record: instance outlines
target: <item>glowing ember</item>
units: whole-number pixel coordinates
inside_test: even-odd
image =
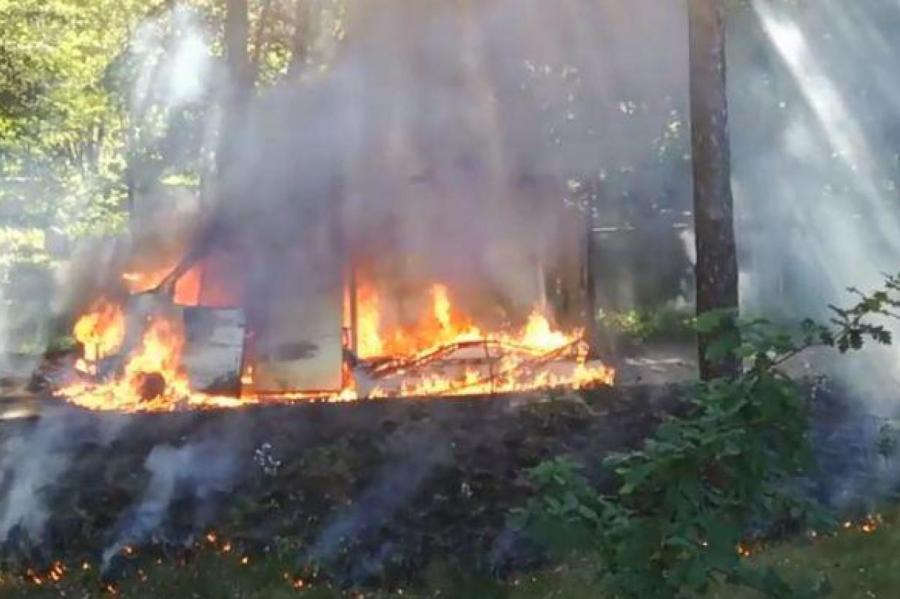
[[[46,572],[39,572],[31,568],[27,569],[24,575],[25,581],[33,585],[40,586],[47,584],[52,584],[61,582],[65,578],[67,571],[66,566],[61,562],[55,561]]]

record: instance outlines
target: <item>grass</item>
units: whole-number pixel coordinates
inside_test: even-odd
[[[251,560],[244,564],[241,557],[205,552],[183,565],[152,562],[137,569],[116,585],[103,584],[95,570],[66,569],[60,582],[50,582],[45,573],[41,573],[42,583],[29,582],[21,576],[0,576],[0,597],[30,599],[62,597],[182,598],[291,599],[386,599],[390,597],[433,598],[533,599],[546,598],[595,599],[599,593],[591,568],[582,563],[561,566],[529,576],[524,576],[502,583],[486,577],[464,575],[448,567],[437,566],[424,573],[425,584],[418,588],[401,587],[377,590],[340,589],[328,583],[316,584],[290,574],[289,562],[273,557]]]
[[[399,596],[417,598],[552,599],[594,599],[604,596],[595,576],[596,569],[590,561],[583,559],[503,582],[437,565],[422,573],[424,583],[419,588],[397,588],[365,591],[340,589],[325,583],[318,584],[293,576],[293,559],[272,554],[265,556],[245,556],[233,550],[227,552],[209,547],[195,553],[190,560],[181,564],[137,556],[132,557],[129,573],[113,590],[104,588],[95,569],[68,565],[60,583],[50,583],[44,574],[41,585],[25,581],[22,575],[0,574],[0,597],[13,598],[118,596],[128,598],[168,597],[274,599],[284,598],[321,599],[349,597],[379,599]],[[827,578],[833,597],[844,599],[892,598],[900,595],[900,510],[873,529],[852,526],[833,535],[794,542],[769,548],[750,558],[758,565],[772,567],[795,584],[807,586]],[[714,599],[751,599],[760,595],[741,589],[720,586],[709,595]]]
[[[876,527],[850,526],[834,535],[793,542],[764,551],[754,558],[758,565],[771,567],[799,588],[807,588],[822,581],[827,581],[826,587],[831,589],[830,596],[841,599],[857,599],[890,598],[900,596],[900,511],[895,511]],[[724,587],[711,595],[716,599],[748,599],[760,597],[758,593],[734,588]]]

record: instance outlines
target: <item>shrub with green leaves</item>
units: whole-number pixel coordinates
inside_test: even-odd
[[[599,553],[604,584],[613,596],[646,598],[690,596],[706,593],[716,579],[754,588],[771,597],[818,596],[825,587],[812,583],[805,589],[791,588],[772,571],[757,571],[740,558],[738,547],[757,527],[789,524],[801,528],[822,515],[799,492],[793,482],[813,465],[808,435],[809,395],[781,369],[786,362],[812,346],[828,346],[843,352],[861,348],[866,339],[889,344],[892,336],[883,325],[870,322],[874,316],[891,316],[899,303],[900,277],[890,277],[884,289],[871,295],[861,294],[858,304],[849,309],[833,308],[830,326],[805,321],[793,335],[762,319],[740,323],[737,333],[720,334],[709,349],[711,360],[734,354],[745,360],[742,376],[696,384],[682,415],[667,419],[641,449],[608,457],[603,465],[617,475],[618,491],[607,496],[596,491],[579,472],[577,465],[562,458],[538,466],[529,474],[537,493],[523,509],[513,513],[515,523],[558,550],[568,534],[573,544]],[[697,318],[698,333],[714,335],[734,320],[728,313],[711,313]]]
[[[610,333],[642,343],[652,340],[678,340],[691,338],[694,333],[694,316],[682,309],[671,306],[664,306],[653,309],[639,310],[632,310],[624,312],[609,312],[602,315],[600,322]]]

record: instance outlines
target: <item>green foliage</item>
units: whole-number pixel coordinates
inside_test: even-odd
[[[794,335],[763,320],[739,323],[739,334],[719,335],[710,348],[712,358],[733,354],[744,360],[747,367],[742,376],[697,384],[683,415],[666,420],[640,450],[608,457],[603,463],[619,479],[616,494],[607,497],[596,492],[571,462],[558,460],[540,465],[530,475],[538,494],[514,518],[539,538],[548,539],[547,531],[580,530],[579,545],[587,535],[602,558],[603,581],[614,595],[625,597],[673,597],[705,594],[716,580],[753,588],[771,597],[815,596],[825,591],[822,587],[791,588],[773,570],[753,568],[739,555],[738,546],[757,527],[778,524],[800,527],[824,522],[817,510],[794,490],[793,480],[813,465],[807,435],[807,399],[801,388],[779,367],[811,345],[830,346],[842,352],[860,348],[866,339],[889,344],[890,336],[884,326],[869,322],[872,316],[893,316],[900,279],[891,276],[882,291],[860,297],[858,304],[848,309],[834,308],[831,328],[806,321]],[[697,333],[714,335],[732,322],[730,313],[712,313],[701,316],[696,322]]]
[[[673,307],[663,306],[656,309],[605,313],[601,319],[601,323],[611,332],[640,342],[644,342],[654,339],[682,339],[692,337],[694,333],[694,316],[686,311]]]
[[[5,271],[13,264],[44,264],[48,260],[44,251],[45,243],[45,235],[43,230],[37,229],[21,229],[0,226],[0,271]]]
[[[163,0],[0,0],[0,225],[25,232],[54,227],[72,236],[121,232],[127,220],[127,199],[166,180],[190,181],[196,186],[209,167],[216,144],[210,133],[210,109],[215,107],[214,89],[192,103],[174,107],[166,104],[164,89],[146,93],[145,84],[163,70],[161,65],[191,27],[202,31],[214,60],[223,53],[221,41],[226,2],[219,0],[188,0],[176,3]],[[247,43],[259,87],[275,83],[287,70],[295,40],[297,3],[293,0],[249,1],[251,30]],[[321,66],[331,59],[336,40],[343,36],[343,2],[325,0],[309,15],[307,64]],[[193,11],[194,19],[173,19],[171,8],[177,6],[177,11]]]
[[[596,530],[603,526],[602,515],[608,512],[609,506],[583,475],[579,464],[565,457],[558,457],[539,464],[529,472],[529,480],[538,492],[528,502],[525,507],[511,510],[510,523],[514,529],[526,529],[543,543],[555,559],[562,560],[573,555],[596,550]]]
[[[125,192],[122,182],[123,118],[103,80],[106,70],[123,47],[131,28],[149,4],[135,0],[103,0],[88,3],[65,0],[19,0],[15,2],[0,1],[0,85],[4,95],[0,107],[0,212],[4,224],[22,229],[60,225],[82,230],[99,226],[116,228],[121,223],[115,218]]]

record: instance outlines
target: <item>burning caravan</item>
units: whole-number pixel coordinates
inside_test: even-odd
[[[319,223],[320,231],[296,239],[277,259],[267,251],[260,257],[223,239],[174,263],[124,270],[120,277],[128,295],[97,298],[77,321],[73,332],[81,348],[74,379],[60,391],[69,401],[91,409],[151,411],[196,407],[231,407],[249,403],[306,399],[346,400],[398,396],[479,395],[559,387],[580,388],[613,383],[614,372],[600,361],[591,360],[587,323],[583,321],[586,293],[577,267],[544,263],[531,252],[530,281],[514,281],[505,289],[473,263],[467,272],[453,272],[462,264],[430,272],[428,257],[404,253],[387,240],[366,248],[336,244],[335,223]],[[497,239],[495,247],[478,249],[517,268],[522,260],[514,255],[522,250]]]
[[[334,92],[323,87],[261,100],[248,120],[235,166],[219,176],[215,202],[189,214],[179,212],[184,200],[167,205],[155,197],[136,202],[132,215],[131,249],[110,287],[88,302],[73,331],[82,351],[72,374],[58,392],[70,402],[91,409],[146,411],[235,406],[269,401],[374,399],[387,397],[470,396],[564,387],[575,389],[612,384],[615,373],[591,352],[593,313],[586,216],[563,199],[567,179],[495,160],[496,146],[478,143],[478,135],[450,139],[436,135],[418,117],[349,115],[335,109]],[[367,125],[346,131],[346,122]]]

